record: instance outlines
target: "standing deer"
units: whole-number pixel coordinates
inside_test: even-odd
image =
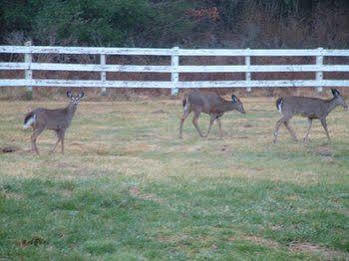
[[[182,130],[183,124],[185,120],[192,111],[194,112],[194,116],[192,122],[201,137],[204,137],[201,132],[197,123],[201,112],[205,113],[210,115],[210,122],[206,137],[209,135],[212,126],[215,120],[217,120],[219,127],[221,139],[223,135],[220,118],[225,112],[234,110],[234,109],[242,113],[245,113],[242,102],[234,95],[232,95],[232,100],[230,101],[225,100],[215,93],[202,93],[198,91],[191,91],[183,100],[184,112],[180,122],[180,129],[179,138],[182,138]]]
[[[31,126],[33,129],[33,133],[31,137],[31,150],[36,152],[39,156],[39,152],[36,143],[38,136],[46,129],[52,130],[56,132],[58,139],[55,145],[50,153],[54,152],[59,142],[61,142],[62,154],[64,154],[64,140],[66,129],[70,126],[71,122],[81,98],[85,95],[83,92],[75,96],[68,90],[67,97],[71,100],[68,106],[64,108],[56,109],[52,109],[38,108],[30,112],[25,116],[23,129],[27,129]]]
[[[312,124],[312,119],[318,119],[320,120],[325,131],[329,142],[331,142],[327,127],[326,118],[329,113],[336,107],[340,105],[347,111],[348,107],[344,100],[339,91],[335,89],[331,89],[334,98],[328,100],[318,99],[320,98],[300,97],[295,96],[279,98],[276,102],[276,106],[282,117],[276,124],[274,134],[274,143],[276,143],[279,129],[282,123],[283,123],[291,135],[294,140],[297,141],[297,138],[294,132],[289,125],[289,120],[295,115],[300,115],[308,118],[309,125],[305,136],[303,140],[306,142],[308,141],[308,137]]]

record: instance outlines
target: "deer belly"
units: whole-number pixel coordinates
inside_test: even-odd
[[[59,122],[57,123],[52,123],[48,124],[47,128],[51,130],[55,130],[56,132],[56,130],[65,129],[68,127],[67,124],[63,123],[59,123]]]
[[[311,113],[303,112],[298,114],[304,117],[311,118],[309,119],[314,119],[319,118],[313,113]]]

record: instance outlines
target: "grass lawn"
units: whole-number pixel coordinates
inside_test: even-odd
[[[141,100],[133,102],[81,102],[66,137],[65,155],[60,154],[60,146],[55,155],[47,155],[56,140],[54,132],[46,131],[38,138],[39,157],[29,152],[31,131],[22,129],[24,114],[30,109],[40,106],[51,108],[62,107],[65,103],[51,102],[0,102],[0,149],[11,145],[19,150],[12,153],[0,153],[0,260],[169,260],[349,260],[349,114],[339,107],[327,117],[332,143],[328,145],[324,130],[318,121],[314,122],[309,145],[293,142],[285,127],[281,127],[278,145],[272,145],[272,134],[275,123],[280,117],[273,98],[242,98],[247,115],[232,111],[221,118],[225,137],[220,139],[216,123],[208,139],[200,138],[192,125],[190,116],[184,125],[183,140],[178,139],[179,119],[182,113],[181,100]],[[300,138],[304,135],[307,127],[307,119],[294,117],[290,123]],[[199,122],[203,132],[207,131],[209,116],[202,115]]]

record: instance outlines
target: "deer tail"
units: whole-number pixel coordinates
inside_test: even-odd
[[[182,101],[182,104],[184,108],[187,102],[185,97]]]
[[[283,98],[278,98],[276,102],[276,107],[279,112],[282,113],[282,110]]]
[[[33,125],[36,121],[36,117],[37,118],[34,112],[31,112],[29,113],[25,116],[23,128],[26,129]]]
[[[189,104],[189,95],[185,95],[184,99],[182,101],[183,108],[186,110]]]

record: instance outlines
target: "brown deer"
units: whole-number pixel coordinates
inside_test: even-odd
[[[344,100],[339,91],[335,89],[331,89],[334,98],[328,100],[318,99],[320,98],[300,97],[292,96],[279,98],[276,102],[276,106],[282,117],[276,124],[274,134],[274,143],[278,142],[277,141],[278,133],[281,124],[284,124],[294,140],[297,141],[296,135],[289,125],[289,120],[295,115],[300,115],[308,118],[308,128],[305,136],[303,140],[306,142],[308,141],[308,137],[312,124],[313,119],[318,119],[320,120],[325,131],[329,142],[331,142],[327,127],[326,118],[329,113],[336,107],[340,105],[347,111],[348,107]]]
[[[183,101],[184,112],[180,122],[180,129],[179,138],[182,138],[182,130],[183,124],[185,120],[192,111],[194,112],[194,116],[192,122],[201,137],[207,137],[215,120],[217,120],[219,127],[221,139],[223,135],[220,118],[225,112],[229,111],[236,110],[242,113],[245,113],[242,102],[234,95],[232,95],[232,100],[230,101],[225,100],[215,93],[204,93],[197,91],[193,91],[186,95]],[[210,122],[208,130],[206,136],[203,136],[201,132],[197,123],[199,117],[202,112],[210,115]]]
[[[81,98],[85,95],[83,92],[75,96],[68,90],[67,97],[71,100],[68,106],[64,108],[56,109],[52,109],[38,108],[30,112],[25,116],[23,129],[27,129],[31,126],[33,129],[33,133],[31,137],[31,150],[36,152],[39,156],[39,152],[36,143],[38,136],[46,129],[52,130],[56,132],[58,139],[55,145],[50,153],[54,152],[59,142],[61,142],[62,155],[64,152],[64,140],[66,129],[70,126],[71,122]]]

